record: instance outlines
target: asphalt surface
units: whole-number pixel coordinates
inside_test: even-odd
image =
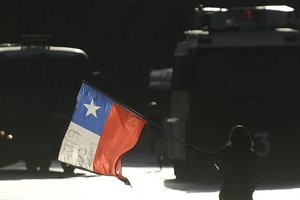
[[[127,177],[131,183],[131,187],[126,185],[114,177],[97,175],[92,173],[76,169],[73,175],[68,175],[64,174],[59,162],[53,161],[49,172],[43,173],[27,173],[23,160],[17,163],[0,169],[0,200],[34,200],[41,199],[45,200],[64,199],[76,200],[101,199],[120,199],[124,200],[143,199],[170,199],[174,200],[179,199],[203,199],[208,200],[212,199],[217,200],[218,198],[219,186],[203,184],[193,181],[182,181],[176,180],[174,173],[173,167],[169,165],[160,168],[154,156],[150,154],[140,153],[133,153],[123,158],[123,175]],[[300,187],[293,186],[284,188],[260,188],[254,194],[254,200],[276,199],[299,200],[300,194]]]

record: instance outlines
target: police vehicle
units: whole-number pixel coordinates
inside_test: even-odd
[[[39,170],[44,171],[48,171],[52,160],[57,158],[62,140],[72,115],[75,106],[77,93],[83,80],[91,80],[91,71],[89,57],[82,49],[60,46],[52,46],[47,44],[49,40],[49,36],[41,35],[26,35],[23,44],[2,44],[0,47],[0,72],[1,76],[0,81],[0,128],[1,132],[0,145],[1,156],[0,163],[0,167],[15,163],[20,160],[24,160],[28,170],[33,171]],[[72,172],[74,168],[63,165],[65,172]]]
[[[238,124],[246,125],[254,135],[256,153],[261,157],[261,166],[265,182],[299,180],[300,176],[299,172],[300,166],[299,154],[300,128],[299,124],[300,116],[300,38],[299,32],[293,25],[295,21],[295,10],[288,6],[266,6],[222,8],[198,6],[195,10],[195,29],[185,32],[185,41],[178,41],[174,56],[174,65],[171,70],[172,74],[170,96],[170,117],[167,121],[166,126],[175,136],[183,141],[207,150],[212,151],[226,144],[231,127]],[[190,176],[198,176],[205,180],[217,180],[217,174],[211,164],[198,158],[185,150],[184,145],[169,137],[167,150],[169,158],[173,159],[175,175],[179,178]]]

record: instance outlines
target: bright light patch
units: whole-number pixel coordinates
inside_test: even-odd
[[[132,184],[132,187],[127,186],[113,177],[109,176],[99,176],[76,168],[74,176],[68,176],[61,174],[62,169],[58,161],[53,162],[48,174],[37,174],[29,176],[25,173],[25,162],[20,160],[17,164],[0,169],[7,170],[7,174],[2,171],[0,183],[0,200],[22,200],[27,199],[34,200],[73,199],[71,200],[94,199],[100,197],[97,199],[128,200],[158,200],[162,199],[173,200],[218,200],[218,193],[217,189],[211,192],[203,190],[203,185],[194,183],[176,181],[166,185],[164,181],[175,179],[173,167],[163,167],[161,170],[158,166],[148,167],[124,167],[124,173],[126,173]],[[269,190],[256,190],[253,196],[253,200],[299,200],[300,194],[300,188],[291,189]]]
[[[290,189],[272,190],[259,190],[255,191],[254,196],[253,194],[253,199],[258,200],[270,199],[275,200],[280,200],[284,199],[293,200],[299,200],[300,194],[300,188],[295,188],[297,189]]]
[[[229,10],[227,8],[213,7],[206,7],[202,8],[203,11],[208,12],[226,12]]]
[[[271,10],[276,11],[289,12],[293,12],[294,10],[294,8],[284,5],[270,5],[268,6],[257,6],[256,9],[261,10]]]

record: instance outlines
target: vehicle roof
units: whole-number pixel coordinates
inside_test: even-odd
[[[186,32],[186,37],[187,35],[186,42],[189,48],[203,48],[226,47],[264,47],[287,46],[300,46],[300,34],[298,30],[288,29],[277,29],[274,31],[260,31],[254,32],[256,31],[246,32],[216,32],[210,33],[206,32],[199,32],[198,34],[194,32]]]
[[[78,48],[67,47],[57,46],[27,46],[17,45],[13,45],[11,46],[0,46],[0,56],[9,57],[28,57],[42,55],[42,54],[46,56],[47,57],[73,57],[82,56],[88,59],[88,55],[82,50]]]

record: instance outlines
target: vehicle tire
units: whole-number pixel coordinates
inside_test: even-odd
[[[37,170],[38,164],[36,160],[32,159],[26,159],[25,162],[25,166],[26,164],[27,171],[32,172],[36,172]]]
[[[40,168],[40,171],[44,172],[48,172],[51,165],[51,160],[49,159],[41,159],[38,164]]]
[[[62,167],[64,171],[64,173],[69,174],[73,174],[75,169],[73,166],[63,163],[61,163]]]

